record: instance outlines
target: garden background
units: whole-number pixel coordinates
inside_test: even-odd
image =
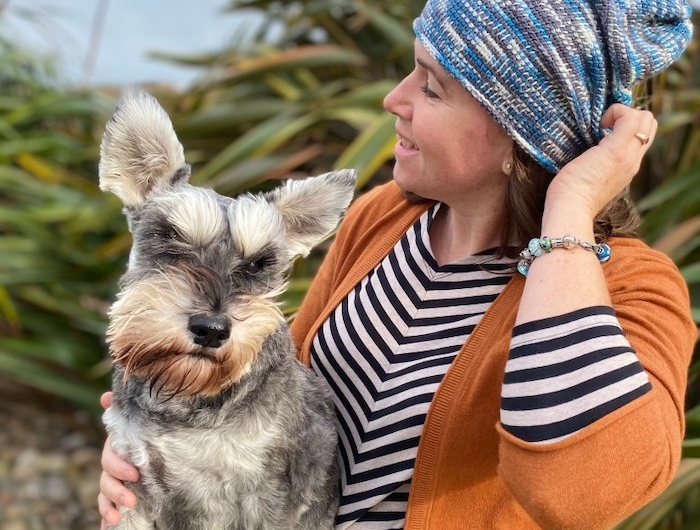
[[[117,198],[103,194],[96,186],[100,136],[124,86],[95,86],[66,81],[52,57],[30,52],[3,33],[2,19],[10,1],[0,2],[0,526],[5,530],[80,530],[97,527],[96,498],[102,433],[98,396],[109,387],[110,364],[105,355],[106,312],[115,295],[117,282],[125,266],[130,240]],[[193,170],[193,182],[229,195],[271,187],[280,178],[322,173],[333,168],[354,167],[359,169],[358,194],[390,178],[395,118],[382,110],[382,97],[413,67],[411,22],[422,6],[424,0],[306,0],[300,1],[232,0],[221,17],[255,13],[256,24],[242,26],[225,47],[206,54],[158,53],[159,61],[191,66],[198,74],[187,85],[157,84],[142,87],[156,96],[169,113]],[[643,234],[649,243],[671,256],[683,273],[691,290],[694,320],[700,320],[700,40],[697,30],[687,53],[666,73],[648,83],[645,101],[660,121],[659,133],[632,188],[643,218]],[[617,530],[700,529],[700,357],[697,352],[689,371],[684,459],[677,479],[660,498],[620,525]],[[323,247],[296,266],[284,308],[292,316],[323,253]]]

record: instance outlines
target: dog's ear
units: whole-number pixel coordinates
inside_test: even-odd
[[[299,180],[289,180],[282,186],[266,194],[266,198],[276,207],[283,217],[294,254],[304,256],[316,245],[334,230],[350,204],[355,190],[356,174],[353,170],[341,170]]]
[[[121,100],[108,123],[101,143],[99,169],[99,186],[104,191],[109,191],[118,196],[126,207],[138,206],[153,192],[189,180],[190,168],[185,161],[183,148],[176,136],[170,119],[155,98],[145,93],[136,93]]]

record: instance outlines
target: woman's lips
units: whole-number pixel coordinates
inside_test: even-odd
[[[402,135],[397,135],[398,140],[398,144],[402,147],[409,150],[418,150],[417,146],[412,142],[404,137],[400,136]]]

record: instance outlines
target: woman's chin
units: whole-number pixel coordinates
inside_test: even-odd
[[[406,176],[402,174],[395,168],[393,176],[394,181],[400,189],[405,197],[409,202],[416,203],[424,202],[431,199],[427,195],[425,190],[421,189],[421,186],[417,186],[415,182],[411,179],[405,178]]]
[[[414,204],[418,204],[426,202],[432,200],[416,193],[409,191],[405,190],[399,186],[401,190],[403,197],[409,202]]]

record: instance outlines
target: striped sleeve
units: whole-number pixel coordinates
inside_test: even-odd
[[[501,397],[501,423],[504,429],[520,439],[534,443],[551,443],[568,437],[651,390],[649,379],[623,332],[611,307],[594,306],[559,316],[526,323],[514,328],[510,354],[506,365]]]

